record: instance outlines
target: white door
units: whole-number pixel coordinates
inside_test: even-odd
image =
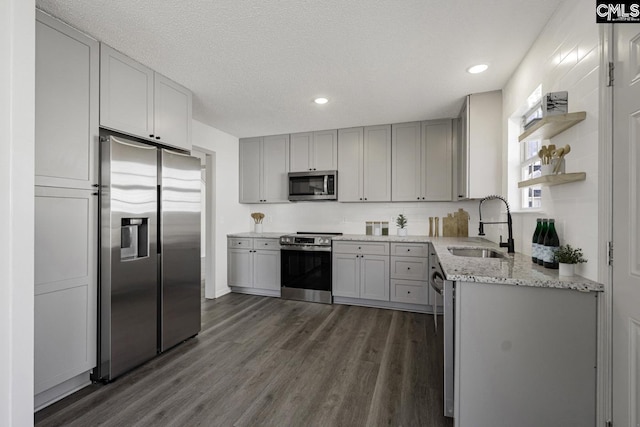
[[[613,375],[613,426],[640,426],[640,194],[640,99],[640,24],[620,24],[614,26],[616,64],[614,90],[613,126],[614,130],[613,140],[614,164],[613,237],[615,252],[613,267],[613,342],[612,353]]]

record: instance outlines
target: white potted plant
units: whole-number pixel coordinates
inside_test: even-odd
[[[575,273],[575,264],[588,262],[583,256],[582,249],[573,247],[567,244],[568,245],[563,245],[558,248],[554,255],[555,259],[559,264],[559,276],[573,276]]]
[[[407,230],[406,226],[407,224],[407,220],[405,216],[403,214],[399,214],[399,215],[396,220],[396,225],[398,226],[397,233],[398,236],[407,236]]]

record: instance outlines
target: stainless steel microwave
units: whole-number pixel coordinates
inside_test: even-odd
[[[288,174],[289,186],[289,195],[288,199],[292,201],[331,200],[337,200],[337,171],[319,171],[297,172],[291,172]]]

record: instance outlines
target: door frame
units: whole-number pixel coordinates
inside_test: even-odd
[[[598,180],[598,281],[604,285],[604,291],[598,297],[598,318],[597,333],[598,339],[597,372],[596,425],[604,425],[612,419],[612,349],[612,278],[613,270],[609,264],[609,245],[612,241],[613,231],[613,110],[614,103],[613,94],[613,87],[609,85],[609,63],[614,63],[614,53],[613,24],[598,24],[600,41],[599,46],[600,54],[599,75],[599,139],[598,162],[599,173]]]
[[[206,223],[205,228],[205,264],[205,299],[216,299],[216,294],[215,272],[216,270],[216,250],[215,246],[216,238],[216,214],[215,207],[216,193],[215,188],[216,178],[215,174],[216,158],[216,152],[194,145],[192,148],[192,155],[194,150],[205,157],[206,165],[206,170],[205,189],[206,193],[205,204],[205,219]]]

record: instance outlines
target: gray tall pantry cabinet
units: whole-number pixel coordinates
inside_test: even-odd
[[[97,298],[97,197],[93,185],[97,183],[97,164],[99,88],[99,46],[97,41],[37,10],[36,16],[35,167],[35,349],[34,404],[36,409],[89,383],[89,372],[96,364]]]

